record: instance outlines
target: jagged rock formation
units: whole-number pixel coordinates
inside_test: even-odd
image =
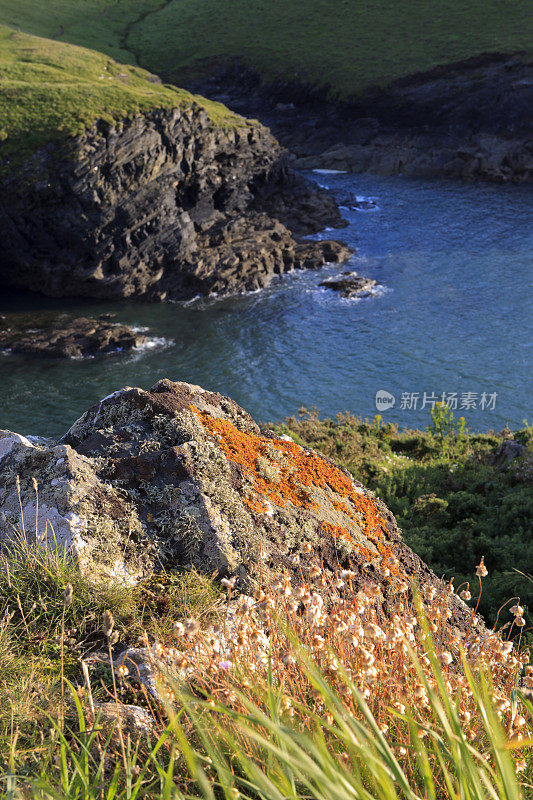
[[[46,315],[31,315],[31,321],[27,319],[27,315],[14,314],[0,320],[0,351],[17,354],[76,359],[133,350],[148,342],[144,332],[134,329],[127,325],[109,321],[106,316],[98,318],[53,319]]]
[[[351,566],[357,574],[356,582],[378,581],[385,586],[400,577],[426,582],[437,580],[429,569],[404,543],[391,511],[347,472],[323,456],[286,438],[260,429],[249,415],[231,399],[192,385],[161,380],[149,391],[127,387],[102,400],[78,419],[59,443],[33,441],[7,431],[0,435],[0,537],[6,540],[16,525],[39,542],[66,544],[78,559],[81,569],[92,575],[133,581],[151,571],[187,564],[210,574],[237,575],[241,589],[253,583],[266,570],[289,570],[310,579],[306,563],[296,566],[291,558],[307,542],[319,555],[326,569]],[[20,483],[20,505],[16,479],[18,474]]]
[[[341,261],[350,254],[346,247],[336,243],[298,243],[292,234],[311,234],[328,225],[342,225],[340,214],[332,198],[317,191],[289,167],[287,154],[263,125],[237,118],[236,124],[215,125],[204,110],[193,106],[180,109],[154,111],[114,125],[101,122],[72,142],[68,153],[53,145],[40,150],[21,172],[13,172],[0,179],[0,221],[3,236],[0,258],[0,285],[28,288],[52,295],[82,295],[102,298],[185,299],[200,294],[242,292],[267,286],[274,276],[300,267],[322,265],[326,260]]]

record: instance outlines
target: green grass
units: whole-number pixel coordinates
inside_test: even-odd
[[[148,11],[153,11],[161,6],[161,0],[78,0],[48,0],[44,2],[37,0],[2,0],[0,7],[0,22],[19,30],[40,36],[69,42],[103,52],[124,63],[136,64],[134,56],[124,43],[129,25],[139,19]]]
[[[512,52],[533,50],[532,12],[529,0],[350,0],[222,0],[64,0],[3,0],[0,9],[0,22],[45,36],[59,35],[65,40],[106,52],[124,62],[137,63],[178,83],[184,75],[197,74],[235,56],[270,79],[295,80],[315,86],[330,85],[332,95],[345,97],[369,87],[386,85],[395,79],[486,52]]]
[[[45,723],[47,714],[54,713],[60,691],[60,663],[65,586],[69,583],[73,586],[73,601],[66,611],[64,621],[64,653],[65,675],[70,678],[79,677],[81,653],[105,649],[105,638],[101,630],[104,609],[112,608],[117,628],[121,633],[120,643],[139,644],[145,634],[165,644],[173,639],[175,619],[193,616],[202,619],[209,619],[218,597],[218,590],[209,579],[194,572],[177,572],[170,575],[158,575],[133,587],[91,581],[80,574],[74,561],[63,550],[36,552],[20,533],[15,533],[13,541],[7,544],[0,555],[0,775],[2,760],[6,755],[6,731],[13,725],[18,726],[29,748],[34,743],[35,725]],[[104,669],[99,677],[109,682],[109,670]]]
[[[304,4],[295,0],[273,0],[252,3],[238,0],[72,0],[1,0],[0,15],[0,51],[0,156],[6,165],[14,156],[19,160],[43,144],[80,133],[98,118],[113,121],[152,109],[188,105],[194,100],[205,107],[215,124],[234,124],[235,120],[222,105],[197,98],[171,85],[155,85],[138,65],[174,82],[211,71],[219,64],[238,56],[268,79],[296,80],[316,87],[329,86],[332,96],[346,97],[375,85],[385,85],[396,78],[489,51],[513,52],[533,50],[530,3],[526,0],[407,0],[403,2],[376,0],[309,0]]]
[[[120,64],[106,55],[75,46],[14,31],[6,27],[0,27],[0,157],[5,164],[14,156],[20,158],[47,142],[61,140],[81,133],[98,118],[111,122],[131,117],[140,112],[163,108],[188,107],[195,103],[205,109],[215,124],[231,124],[239,120],[220,104],[211,102],[170,85],[162,85],[152,82],[148,73],[138,67]]]

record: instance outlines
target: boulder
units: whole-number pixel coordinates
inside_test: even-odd
[[[186,565],[219,576],[235,575],[241,588],[255,584],[266,570],[289,570],[308,577],[306,564],[296,567],[292,560],[305,544],[319,554],[326,569],[351,566],[359,581],[378,580],[386,583],[401,576],[426,581],[435,576],[404,543],[391,511],[343,468],[310,449],[260,428],[232,399],[196,386],[162,379],[149,392],[136,388],[122,388],[93,406],[73,424],[60,442],[35,442],[7,430],[0,434],[0,537],[8,541],[16,527],[39,546],[66,545],[86,575],[133,582],[154,571]]]
[[[2,325],[7,325],[4,329],[0,329],[0,349],[17,354],[35,355],[59,358],[79,358],[133,350],[147,341],[147,336],[129,326],[109,321],[103,318],[81,318],[61,320],[33,318],[30,322],[19,318],[20,314],[4,318]]]
[[[319,286],[336,291],[344,298],[365,297],[375,296],[375,292],[374,287],[378,286],[376,280],[360,276],[355,272],[347,271],[336,277],[330,278],[320,282]]]

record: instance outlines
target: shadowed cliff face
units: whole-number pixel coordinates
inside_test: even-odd
[[[533,100],[533,66],[523,54],[509,55],[485,54],[398,80],[386,88],[379,88],[337,103],[331,101],[325,91],[285,82],[270,85],[263,82],[258,74],[234,64],[201,83],[190,82],[191,87],[224,102],[240,113],[259,116],[294,155],[293,166],[303,169],[324,168],[360,173],[425,177],[444,177],[521,183],[533,180],[532,104]]]
[[[228,293],[258,289],[268,284],[274,276],[306,265],[321,266],[326,260],[339,261],[348,255],[347,249],[334,243],[297,243],[288,228],[300,235],[315,232],[326,226],[343,224],[333,199],[319,193],[289,168],[286,153],[263,125],[244,121],[236,127],[214,127],[204,110],[194,109],[157,111],[115,127],[100,123],[75,141],[67,153],[52,146],[37,153],[21,172],[3,178],[0,212],[4,244],[0,256],[0,284],[28,288],[52,295],[79,295],[106,298],[138,297],[149,300],[184,299],[200,294]]]

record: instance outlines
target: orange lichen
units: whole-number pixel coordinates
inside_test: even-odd
[[[284,508],[290,503],[293,507],[316,511],[321,507],[315,498],[314,491],[321,490],[321,505],[326,511],[328,502],[332,513],[341,514],[359,525],[363,534],[375,545],[383,560],[388,560],[392,554],[382,540],[386,523],[375,502],[368,496],[356,490],[352,481],[341,469],[314,453],[308,452],[294,442],[270,438],[249,432],[241,432],[229,420],[213,417],[191,405],[191,409],[204,428],[214,436],[225,456],[240,467],[249,485],[249,491],[242,501],[255,513],[268,513],[270,504]],[[333,536],[353,543],[352,536],[347,528],[327,522],[321,522],[322,528]],[[358,549],[365,559],[376,557],[369,549],[357,544]],[[265,469],[265,462],[276,468],[271,470]]]

